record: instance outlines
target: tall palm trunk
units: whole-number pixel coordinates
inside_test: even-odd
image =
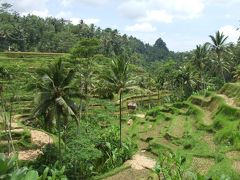
[[[60,128],[61,130],[60,125],[60,113],[58,110],[57,115],[57,119],[58,133],[58,141],[59,155],[59,160],[61,163],[61,135]]]
[[[222,78],[225,85],[226,82],[226,79],[225,78],[223,69],[222,65],[220,65]]]
[[[121,149],[122,145],[122,92],[120,89],[119,96],[120,103],[119,106],[119,127],[120,129],[119,130],[120,138],[119,145]]]
[[[11,130],[12,128],[12,103],[11,105],[9,117],[9,131],[8,129],[9,133],[9,137],[11,144],[13,152],[15,152],[15,148],[13,142]]]
[[[217,53],[218,62],[220,67],[221,74],[224,84],[226,83],[225,77],[224,74],[223,67],[221,61],[221,57],[220,53]]]

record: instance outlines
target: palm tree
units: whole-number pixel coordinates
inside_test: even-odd
[[[160,100],[160,91],[163,87],[165,79],[164,78],[162,74],[160,73],[159,73],[154,80],[156,89],[157,89],[158,95],[158,100]]]
[[[175,78],[175,86],[182,89],[181,90],[182,92],[185,97],[189,97],[193,92],[194,91],[197,79],[194,74],[190,68],[190,66],[180,66],[178,73]]]
[[[197,69],[199,69],[200,73],[200,77],[202,86],[202,89],[205,89],[205,81],[204,74],[205,60],[207,59],[208,55],[208,47],[209,47],[207,43],[203,44],[205,45],[197,45],[195,50],[194,51],[194,63]]]
[[[233,77],[235,81],[240,81],[240,66],[239,64],[236,68],[235,66],[234,76]]]
[[[124,58],[116,58],[112,61],[111,68],[109,74],[104,75],[104,78],[108,84],[111,89],[119,94],[119,128],[120,128],[119,132],[120,136],[120,140],[119,142],[121,148],[122,140],[122,93],[128,86],[129,88],[130,83],[129,78],[130,80],[130,75],[128,66],[129,64],[128,60],[127,60]]]
[[[227,48],[227,47],[226,43],[225,43],[228,37],[229,36],[225,36],[222,32],[221,34],[218,30],[215,35],[215,36],[210,35],[209,37],[211,38],[212,42],[213,43],[209,43],[212,50],[216,53],[217,59],[216,59],[218,67],[220,68],[221,75],[224,83],[226,82],[226,80],[224,74],[224,67],[226,71],[228,69],[225,67],[224,66],[225,63],[223,57],[223,53],[226,52]]]
[[[69,115],[74,118],[79,128],[79,121],[75,113],[75,109],[76,105],[71,99],[71,95],[74,95],[74,90],[71,85],[71,83],[74,77],[74,70],[67,71],[64,66],[64,65],[60,59],[56,64],[50,65],[48,69],[40,71],[40,74],[43,75],[39,81],[37,85],[38,91],[38,95],[36,101],[36,106],[34,110],[34,116],[43,116],[45,121],[45,125],[49,127],[53,126],[55,120],[57,127],[58,131],[59,147],[59,156],[61,156],[60,142],[61,138],[60,134],[61,128],[61,124],[67,125]],[[61,120],[62,116],[64,118]]]

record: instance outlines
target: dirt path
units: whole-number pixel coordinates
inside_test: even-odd
[[[217,148],[216,144],[214,142],[214,138],[212,134],[207,134],[203,136],[202,139],[202,140],[208,144],[209,148],[214,150],[214,152]]]
[[[225,154],[227,158],[231,159],[232,160],[240,159],[240,151],[230,151]]]
[[[131,165],[131,169],[132,168],[136,170],[150,169],[154,168],[154,167],[156,163],[156,161],[150,158],[145,156],[146,155],[140,154],[136,154],[132,157],[133,158],[125,163]]]
[[[107,180],[123,180],[121,179],[128,180],[133,180],[146,179],[149,177],[150,173],[150,169],[154,168],[156,161],[154,158],[154,155],[146,151],[148,144],[149,143],[145,142],[145,138],[149,137],[149,129],[151,131],[150,132],[154,132],[152,128],[153,128],[151,124],[146,125],[148,130],[147,131],[145,126],[141,126],[143,127],[139,129],[138,128],[139,132],[144,131],[144,133],[140,133],[139,139],[137,140],[138,146],[138,152],[129,160],[125,162],[125,165],[130,166],[130,168],[124,170],[117,173],[112,176],[108,177]],[[141,121],[145,121],[145,114],[143,113],[139,113],[135,114],[135,117],[140,118],[137,120]],[[143,135],[147,135],[146,137]]]
[[[33,160],[37,158],[40,154],[42,154],[41,148],[45,146],[46,144],[53,143],[53,140],[51,136],[44,132],[37,130],[30,130],[31,136],[31,141],[33,144],[38,146],[38,148],[36,149],[32,149],[20,151],[18,152],[19,154],[19,160]]]
[[[46,144],[53,143],[53,139],[50,135],[45,132],[38,130],[29,129],[31,136],[31,143],[37,146],[39,148],[35,149],[31,149],[20,151],[18,151],[19,156],[19,160],[33,160],[37,158],[40,154],[42,154],[41,148],[45,146]],[[13,122],[11,125],[12,132],[23,132],[24,130],[24,128],[16,122],[20,120],[21,115],[18,115],[14,117]]]
[[[227,96],[224,94],[218,94],[216,95],[222,97],[229,106],[234,106],[232,107],[240,109],[237,105],[234,99],[235,98],[231,98]]]
[[[145,118],[145,114],[136,114],[135,116],[139,118],[144,119]]]
[[[195,170],[202,175],[206,174],[210,168],[214,165],[214,160],[209,158],[203,158],[197,157],[193,157],[192,162],[192,169]]]
[[[204,111],[203,123],[208,126],[211,125],[212,125],[213,121],[212,119],[212,115],[210,111],[206,109],[203,109]]]
[[[232,166],[235,171],[238,172],[240,171],[240,161],[234,161]]]
[[[131,168],[127,168],[129,169],[126,169],[116,174],[105,179],[106,180],[145,180],[149,178],[151,172],[147,169],[140,170],[136,170]]]
[[[178,138],[181,138],[183,136],[184,132],[184,128],[185,120],[183,116],[178,116],[177,119],[174,119],[171,124],[168,132],[171,136]]]
[[[37,130],[30,130],[31,135],[31,139],[32,143],[39,146],[43,146],[50,143],[53,143],[53,141],[52,137],[47,134],[47,133]]]

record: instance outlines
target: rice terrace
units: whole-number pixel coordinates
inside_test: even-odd
[[[0,0],[0,180],[64,180],[68,179],[79,180],[91,179],[122,180],[240,180],[240,35],[239,24],[222,26],[226,23],[239,23],[239,17],[234,13],[239,2],[232,1],[178,0],[163,1],[159,0],[99,1],[53,0],[37,1],[25,0],[19,2],[12,0]]]

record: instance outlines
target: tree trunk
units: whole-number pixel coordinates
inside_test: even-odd
[[[9,123],[10,121],[9,126],[9,135],[12,147],[13,152],[15,152],[15,148],[13,142],[11,131],[12,125],[12,104],[11,107],[9,118]]]
[[[122,146],[122,122],[121,124],[122,118],[122,93],[120,89],[119,100],[120,100],[119,109],[119,129],[120,127],[119,131],[120,135],[120,139],[119,143],[120,149]]]
[[[221,55],[219,54],[217,54],[218,58],[218,62],[220,67],[221,74],[224,84],[226,83],[225,77],[224,74],[223,67],[221,63]]]
[[[57,111],[58,115],[57,113],[57,118],[58,124],[57,122],[58,126],[58,141],[59,155],[59,160],[61,163],[61,138],[60,125],[60,113],[58,112]]]
[[[221,74],[223,79],[224,85],[226,82],[224,74],[222,64],[221,66]]]
[[[83,103],[82,99],[80,99],[80,103],[79,114],[79,127],[80,125],[80,124],[82,116],[82,106],[83,108],[82,101]],[[78,126],[77,134],[81,133],[80,132],[80,129]]]
[[[7,136],[8,138],[7,137],[8,145],[8,156],[9,156],[11,151],[10,146],[10,141],[9,130],[9,126],[6,115],[5,113],[7,112],[3,112],[4,114],[5,129],[5,133],[9,135]]]

